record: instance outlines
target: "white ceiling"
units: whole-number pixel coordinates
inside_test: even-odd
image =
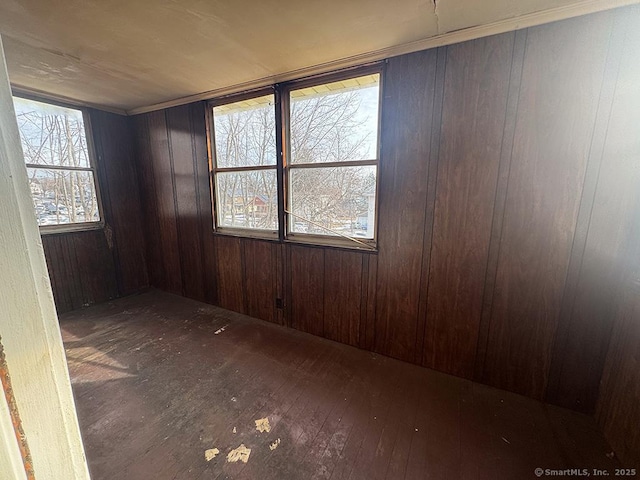
[[[51,94],[85,103],[129,111],[205,92],[211,92],[298,75],[315,66],[326,69],[371,58],[425,48],[424,41],[450,32],[471,29],[467,37],[505,30],[634,2],[629,0],[444,0],[268,0],[0,0],[0,27],[11,81],[14,87]],[[494,29],[477,29],[482,25],[495,25]]]

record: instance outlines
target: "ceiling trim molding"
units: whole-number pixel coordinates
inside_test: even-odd
[[[39,90],[21,86],[11,83],[11,89],[13,94],[19,96],[27,97],[36,100],[50,101],[54,103],[62,104],[64,106],[83,108],[92,108],[124,116],[128,114],[126,110],[93,103],[84,102],[64,96],[49,93]]]
[[[502,20],[490,24],[471,27],[404,44],[292,71],[247,82],[183,97],[147,106],[135,108],[127,111],[127,115],[135,115],[228,95],[256,89],[282,82],[289,81],[355,66],[427,49],[466,41],[562,20],[619,7],[640,3],[640,0],[587,0],[572,4],[554,8]]]

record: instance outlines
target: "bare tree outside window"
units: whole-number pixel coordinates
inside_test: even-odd
[[[36,216],[40,226],[48,226],[99,222],[100,218],[94,173],[89,157],[84,120],[80,110],[56,106],[22,98],[14,97],[14,103]]]
[[[274,95],[269,95],[214,107],[215,157],[215,180],[217,223],[219,227],[241,228],[278,231],[278,222]]]
[[[290,232],[319,235],[343,235],[368,239],[374,239],[376,185],[378,148],[378,128],[379,74],[375,74],[291,91],[290,98],[290,136],[291,162],[289,166],[289,206],[292,218],[289,224]]]

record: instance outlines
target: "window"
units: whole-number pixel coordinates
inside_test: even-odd
[[[219,105],[213,107],[213,119],[215,152],[214,159],[214,174],[216,207],[216,225],[220,231],[249,230],[258,235],[277,236],[279,223],[278,218],[277,183],[277,160],[275,136],[275,102],[273,93]]]
[[[289,160],[286,165],[288,185],[288,233],[290,238],[299,237],[304,238],[328,236],[365,240],[371,242],[375,240],[376,196],[378,161],[378,149],[380,73],[326,83],[294,88],[289,91]]]
[[[85,125],[82,111],[22,98],[14,97],[14,103],[36,216],[43,232],[73,229],[83,229],[99,226],[101,218],[95,179],[95,173],[89,153]]]
[[[211,102],[212,164],[216,231],[238,235],[263,236],[299,242],[371,249],[375,248],[379,154],[380,94],[381,67],[373,66],[348,74],[342,73],[275,86],[269,93],[263,92]]]

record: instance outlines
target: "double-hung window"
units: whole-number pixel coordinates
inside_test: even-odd
[[[381,67],[374,66],[362,69],[277,85],[267,94],[261,92],[211,102],[213,169],[215,227],[218,232],[250,236],[269,236],[287,241],[375,250],[376,235],[381,83]]]
[[[219,231],[233,233],[251,232],[252,235],[278,238],[277,167],[277,154],[275,136],[275,97],[273,93],[267,93],[213,106],[214,156],[213,163],[214,169],[216,226]]]
[[[59,106],[14,96],[14,104],[36,217],[43,233],[94,228],[101,226],[101,217],[95,178],[95,170],[90,157],[84,118],[81,110]]]

